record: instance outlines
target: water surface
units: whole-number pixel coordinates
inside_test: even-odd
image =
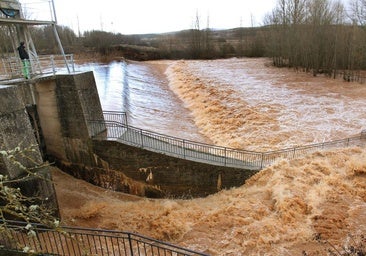
[[[127,112],[129,124],[142,129],[148,130],[167,135],[195,141],[208,143],[211,141],[203,136],[195,125],[190,111],[184,107],[183,103],[169,88],[169,82],[164,73],[166,64],[155,62],[114,61],[108,64],[96,63],[90,63],[81,65],[79,69],[83,71],[93,71],[96,82],[99,95],[103,110],[108,111],[122,111]]]

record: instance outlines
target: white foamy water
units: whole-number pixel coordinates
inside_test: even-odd
[[[211,138],[216,144],[254,150],[266,150],[277,149],[344,138],[358,134],[365,128],[366,114],[364,110],[366,106],[366,86],[323,77],[315,77],[305,73],[296,73],[292,70],[271,67],[267,59],[228,59],[226,60],[200,61],[178,61],[170,65],[167,72],[172,90],[175,91],[193,113],[197,125],[205,135]]]

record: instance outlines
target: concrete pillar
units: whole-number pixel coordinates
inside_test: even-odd
[[[19,148],[21,151],[33,148],[33,151],[28,152],[27,157],[23,157],[19,154],[15,154],[13,161],[2,155],[0,157],[0,173],[8,176],[11,180],[24,174],[24,170],[18,166],[14,161],[18,161],[20,163],[25,167],[30,168],[43,162],[41,155],[38,149],[38,145],[34,135],[33,130],[23,103],[20,99],[16,89],[14,86],[0,86],[0,149],[3,151],[10,151]]]
[[[63,75],[58,75],[46,80],[38,81],[35,85],[35,95],[38,113],[48,154],[56,159],[70,162],[83,163],[89,165],[93,165],[94,159],[89,143],[91,137],[96,131],[92,129],[92,124],[89,120],[103,120],[103,114],[94,78],[93,72],[82,73]]]

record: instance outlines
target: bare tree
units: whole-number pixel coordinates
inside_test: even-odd
[[[191,31],[191,53],[193,58],[200,58],[202,53],[202,32],[200,28],[200,17],[197,9],[195,19],[192,30]]]
[[[366,0],[351,0],[350,5],[350,11],[349,15],[352,21],[352,22],[356,22],[358,25],[365,26],[366,24]]]

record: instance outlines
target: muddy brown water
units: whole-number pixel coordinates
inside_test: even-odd
[[[140,198],[101,189],[54,170],[54,179],[60,205],[63,222],[70,225],[133,231],[214,255],[304,255],[327,255],[331,245],[342,251],[342,246],[360,246],[361,237],[366,234],[366,148],[349,148],[314,153],[303,158],[288,161],[282,160],[261,171],[250,179],[241,187],[223,191],[211,196],[189,200],[155,199]],[[164,82],[158,103],[150,105],[148,110],[144,108],[146,98],[152,101],[152,96],[141,88],[138,95],[130,82],[130,103],[131,122],[137,126],[162,127],[161,117],[166,116],[164,129],[169,126],[169,135],[185,137],[178,125],[187,121],[190,125],[184,128],[187,135],[194,134],[194,140],[206,140],[219,145],[253,149],[257,150],[272,149],[342,138],[359,133],[364,128],[366,85],[350,83],[271,67],[266,59],[231,59],[212,61],[162,61],[133,64],[156,71]],[[109,90],[102,99],[103,108],[110,110],[121,110],[124,106],[122,92],[113,103],[105,101],[111,89],[108,84],[103,86]],[[319,233],[328,243],[320,243],[313,238]],[[162,94],[165,102],[170,96],[169,105],[162,106]]]

